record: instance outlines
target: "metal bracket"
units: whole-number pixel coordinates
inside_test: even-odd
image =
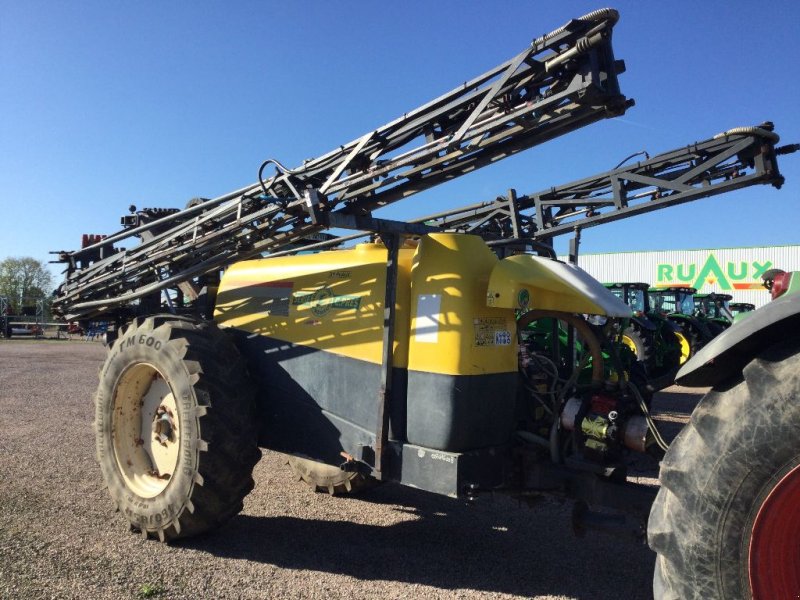
[[[303,197],[305,208],[309,215],[313,224],[318,225],[323,223],[323,216],[321,210],[320,195],[318,191],[312,188],[307,188],[303,193]]]
[[[381,238],[387,249],[387,261],[384,304],[384,325],[382,345],[381,382],[378,398],[378,428],[376,433],[375,456],[375,475],[378,479],[382,478],[384,470],[384,456],[388,442],[390,406],[391,401],[395,319],[396,313],[396,296],[399,250],[401,243],[400,233],[395,233],[382,234]]]

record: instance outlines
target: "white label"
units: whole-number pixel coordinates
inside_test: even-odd
[[[500,331],[494,331],[494,341],[495,345],[502,346],[506,346],[511,345],[512,341],[512,337],[510,332],[505,330]]]
[[[439,327],[441,316],[440,312],[441,308],[441,296],[437,294],[418,295],[417,310],[414,335],[417,342],[424,343],[437,343]]]

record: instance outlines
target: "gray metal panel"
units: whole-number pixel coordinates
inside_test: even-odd
[[[488,491],[500,487],[505,480],[509,454],[508,447],[493,447],[466,453],[452,453],[409,444],[392,444],[390,460],[391,478],[397,480],[404,485],[455,498],[463,496],[468,489]]]
[[[779,298],[736,323],[706,345],[681,368],[676,377],[677,383],[691,387],[712,386],[740,373],[747,363],[769,346],[791,337],[800,325],[800,294],[793,294]]]

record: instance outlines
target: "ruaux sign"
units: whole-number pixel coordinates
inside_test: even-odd
[[[671,287],[675,286],[692,287],[699,290],[705,285],[716,285],[723,290],[736,290],[763,289],[760,278],[763,273],[774,266],[772,261],[728,261],[720,262],[711,252],[703,263],[697,262],[679,263],[661,263],[657,265],[656,287]]]

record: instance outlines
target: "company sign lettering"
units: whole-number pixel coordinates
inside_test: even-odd
[[[720,263],[712,252],[702,265],[698,262],[684,263],[662,263],[657,265],[656,287],[692,287],[699,290],[706,284],[719,286],[721,290],[736,290],[763,289],[760,277],[769,269],[773,267],[772,261],[729,261]]]

